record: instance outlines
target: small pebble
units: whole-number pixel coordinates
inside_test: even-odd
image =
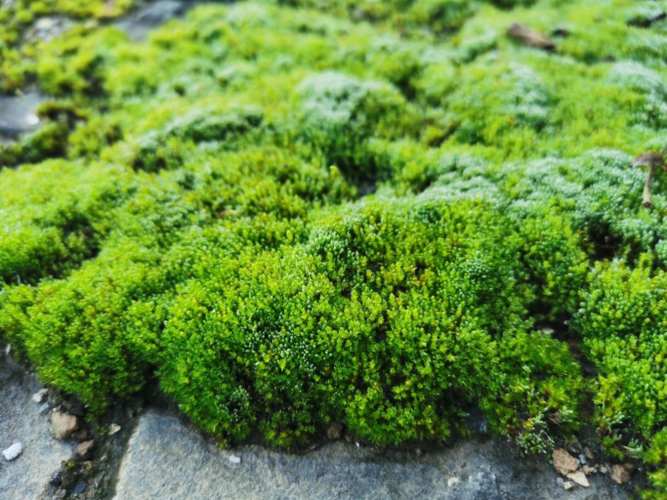
[[[109,436],[111,436],[117,433],[121,430],[121,426],[115,423],[112,423],[109,428]]]
[[[8,448],[3,451],[3,454],[6,460],[12,461],[19,457],[23,450],[22,443],[18,442],[13,444]]]
[[[36,29],[41,30],[49,30],[53,27],[54,23],[54,20],[50,18],[46,17],[38,20],[35,24]]]
[[[564,481],[562,477],[558,477],[556,480],[557,486],[561,487],[562,488],[564,484]]]
[[[587,446],[584,448],[584,452],[588,460],[592,460],[595,458],[593,453],[591,449]]]
[[[586,465],[587,463],[587,459],[585,454],[580,454],[579,456],[579,460],[581,464]]]
[[[62,475],[63,473],[60,469],[52,474],[50,479],[49,482],[52,486],[57,487],[57,488],[61,486],[62,482]]]
[[[241,458],[235,455],[231,455],[230,457],[229,455],[229,461],[232,463],[237,464],[241,463]]]
[[[563,488],[566,490],[570,490],[574,488],[575,486],[575,484],[573,482],[569,481],[565,481],[563,484]]]
[[[584,465],[583,467],[583,471],[588,477],[596,472],[596,470],[595,468],[588,465]]]
[[[74,494],[80,494],[84,492],[86,490],[87,486],[86,482],[82,480],[79,480],[75,486],[71,493]]]
[[[33,394],[32,399],[35,403],[43,403],[48,393],[48,389],[44,388],[37,392],[37,393]]]

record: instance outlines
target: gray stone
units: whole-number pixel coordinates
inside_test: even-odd
[[[181,16],[197,2],[192,1],[177,0],[159,0],[146,5],[133,14],[119,21],[116,26],[127,34],[129,38],[135,41],[145,40],[152,29],[174,18]]]
[[[79,480],[76,484],[72,491],[72,494],[80,494],[84,492],[86,490],[87,486],[86,482],[82,480]]]
[[[52,17],[46,17],[38,19],[34,24],[23,33],[22,40],[25,42],[37,40],[44,41],[49,41],[61,35],[76,24],[74,20],[63,16],[54,16]]]
[[[40,414],[38,407],[32,400],[32,396],[41,386],[31,377],[25,376],[20,368],[2,354],[4,348],[0,352],[0,443],[11,443],[19,440],[24,445],[20,459],[0,464],[0,499],[37,499],[47,485],[53,472],[59,469],[62,461],[68,459],[71,454],[72,446],[51,437],[48,418]]]
[[[7,461],[12,461],[19,457],[23,450],[22,443],[18,442],[13,444],[9,447],[3,450],[3,455]]]
[[[34,131],[41,122],[36,114],[37,107],[45,98],[37,93],[27,93],[20,96],[0,96],[0,142],[6,142],[14,140],[24,133]]]
[[[330,441],[307,453],[298,454],[276,451],[253,445],[240,446],[232,451],[216,449],[199,433],[183,425],[178,417],[149,411],[141,416],[131,436],[119,471],[115,499],[156,498],[163,500],[186,498],[197,499],[335,499],[378,499],[395,498],[408,499],[491,500],[505,498],[532,500],[565,498],[580,500],[591,498],[598,500],[628,499],[628,493],[601,475],[591,477],[590,489],[577,488],[566,494],[556,480],[557,476],[547,461],[538,457],[516,458],[508,444],[501,440],[477,438],[459,441],[454,447],[428,451],[419,456],[414,453],[388,450],[383,451],[342,441]],[[242,467],[229,462],[232,456],[241,458]]]

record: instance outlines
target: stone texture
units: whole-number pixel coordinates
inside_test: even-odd
[[[586,476],[583,472],[577,471],[576,472],[572,472],[567,475],[567,478],[572,481],[581,486],[588,488],[590,485],[588,480]]]
[[[176,416],[148,412],[141,417],[130,439],[119,473],[115,499],[158,498],[164,500],[185,498],[196,499],[333,499],[410,499],[493,500],[588,499],[605,500],[629,498],[624,490],[601,475],[591,477],[591,489],[576,488],[567,493],[556,481],[557,476],[547,461],[539,458],[523,459],[515,458],[511,449],[504,441],[480,438],[461,441],[453,447],[427,451],[419,455],[415,452],[382,451],[341,441],[328,442],[315,450],[302,454],[292,454],[250,445],[228,450],[219,450],[198,433],[184,426]],[[237,464],[229,462],[231,456],[238,456],[242,461]]]
[[[38,405],[32,401],[32,396],[40,387],[33,378],[24,376],[23,371],[0,352],[0,449],[4,449],[15,442],[22,442],[23,448],[21,457],[11,462],[6,462],[0,457],[0,476],[0,498],[10,500],[37,499],[47,485],[52,474],[59,469],[62,461],[69,458],[72,448],[70,444],[56,440],[51,436],[48,416],[40,414]]]
[[[72,435],[79,427],[79,420],[76,416],[57,411],[51,414],[51,422],[53,435],[57,439],[64,440],[69,439]]]
[[[576,460],[570,455],[568,451],[562,448],[555,448],[553,451],[553,464],[555,471],[562,475],[566,476],[570,473],[576,471],[578,465]]]
[[[0,96],[0,143],[15,139],[23,133],[32,131],[36,129],[40,121],[36,114],[36,110],[39,105],[45,98],[37,93],[27,93],[20,96]]]

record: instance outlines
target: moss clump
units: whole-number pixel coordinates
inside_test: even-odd
[[[0,32],[0,91],[11,92],[20,89],[34,74],[33,59],[39,50],[40,40],[25,40],[26,35],[31,29],[36,30],[36,24],[41,18],[50,17],[57,19],[86,20],[84,19],[101,20],[116,17],[126,12],[135,5],[134,0],[120,0],[112,2],[101,0],[43,0],[39,1],[23,0],[19,0],[4,3],[0,8],[0,23],[3,28]]]
[[[216,266],[194,277],[181,290],[171,306],[163,337],[165,358],[160,372],[164,387],[180,404],[182,409],[210,431],[231,439],[241,439],[258,425],[267,441],[284,446],[309,439],[328,421],[344,422],[357,436],[378,443],[397,443],[408,440],[443,439],[461,427],[460,416],[477,403],[486,411],[496,431],[517,437],[527,448],[544,450],[548,444],[550,425],[575,426],[580,375],[568,354],[550,339],[525,332],[530,325],[525,307],[532,295],[520,278],[519,239],[505,231],[501,216],[491,207],[469,202],[450,204],[428,199],[404,203],[369,201],[340,215],[333,214],[316,221],[305,243],[269,252],[250,251],[205,257]]]
[[[627,420],[648,439],[659,430],[667,418],[665,378],[667,374],[667,343],[664,338],[666,300],[663,294],[667,283],[665,274],[661,270],[652,277],[650,256],[643,255],[635,269],[630,269],[621,262],[614,262],[607,266],[598,265],[591,276],[592,288],[585,294],[577,318],[578,330],[582,332],[589,355],[600,367],[598,402],[600,427],[607,444],[611,446],[622,440],[624,430],[628,428]]]

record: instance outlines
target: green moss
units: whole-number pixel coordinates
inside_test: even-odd
[[[41,18],[49,16],[78,20],[102,20],[116,17],[126,12],[135,5],[134,0],[119,0],[112,2],[101,0],[43,0],[39,1],[25,0],[18,0],[4,3],[0,8],[0,23],[3,27],[0,31],[0,89],[11,92],[18,90],[26,84],[34,74],[33,60],[39,52],[41,44],[40,40],[33,40],[23,41],[26,33]]]
[[[582,332],[589,356],[600,368],[599,391],[596,397],[600,430],[608,445],[625,444],[623,434],[628,428],[636,429],[649,439],[662,427],[667,419],[667,388],[664,383],[667,372],[667,344],[664,333],[667,304],[665,300],[666,275],[661,270],[652,276],[650,256],[643,255],[636,268],[631,270],[621,262],[614,262],[608,266],[597,266],[590,277],[591,287],[583,296],[581,307],[576,318],[578,330]]]
[[[645,451],[658,499],[664,488],[664,297],[667,250],[665,179],[659,171],[652,182],[654,210],[640,207],[645,171],[629,167],[632,155],[665,147],[665,21],[642,27],[652,2],[584,0],[554,1],[267,1],[229,6],[203,5],[136,44],[115,28],[76,27],[63,37],[19,55],[13,48],[34,11],[11,14],[22,21],[4,55],[3,85],[14,87],[30,75],[55,99],[40,109],[43,128],[0,150],[4,169],[0,174],[0,334],[33,363],[44,381],[80,396],[94,412],[140,389],[154,373],[166,391],[200,427],[230,442],[258,432],[270,443],[290,447],[320,435],[331,421],[341,422],[358,438],[381,444],[448,439],[467,432],[467,413],[482,410],[493,433],[507,436],[528,451],[542,452],[592,420],[607,451],[616,458]],[[553,37],[557,50],[548,53],[522,45],[505,34],[514,21]],[[536,330],[547,325],[578,343],[598,374],[584,379],[566,344]],[[80,17],[102,16],[93,2],[83,11],[67,5],[67,11]],[[581,410],[586,398],[595,404],[592,419]]]

